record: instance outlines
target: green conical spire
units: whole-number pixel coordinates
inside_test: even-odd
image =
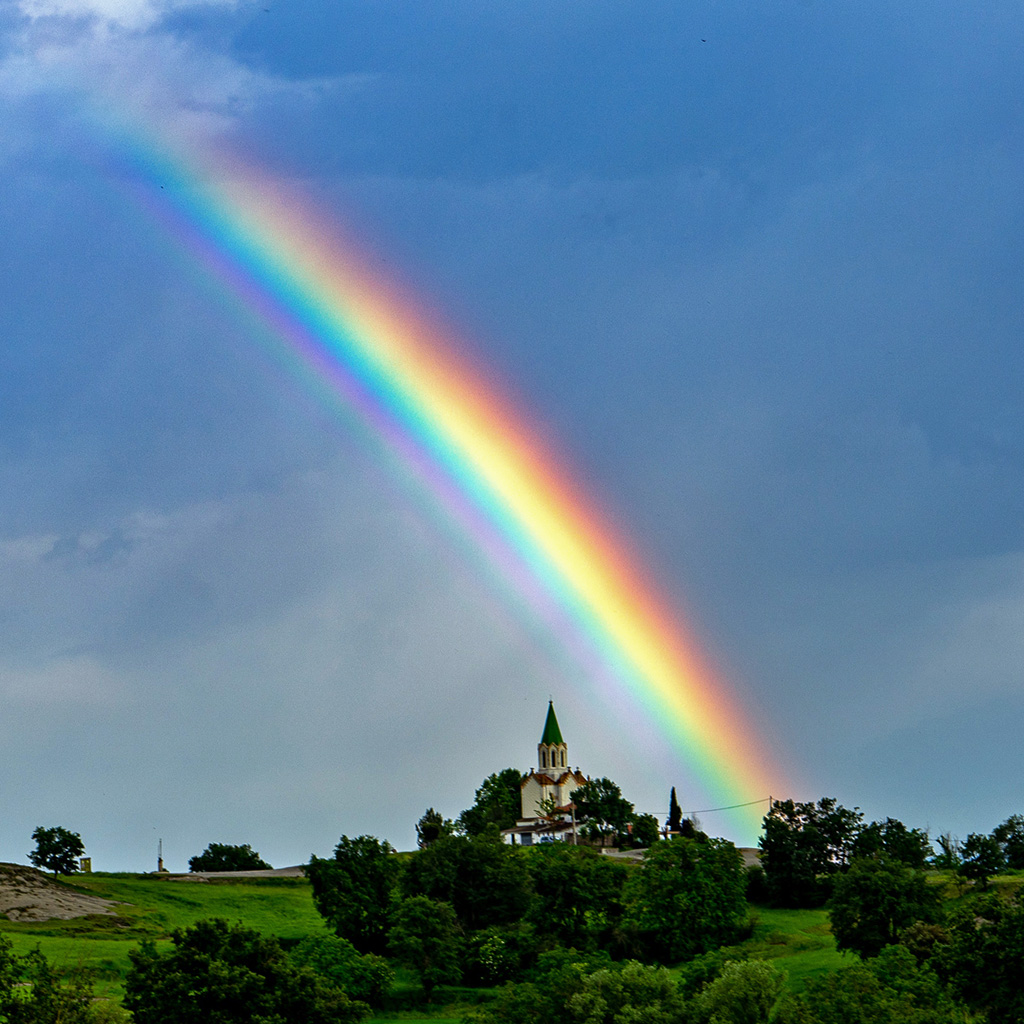
[[[546,745],[556,745],[564,743],[553,707],[553,702],[549,700],[549,706],[542,737],[541,744]]]

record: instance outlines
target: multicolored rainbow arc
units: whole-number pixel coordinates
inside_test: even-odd
[[[130,155],[135,183],[143,188],[148,206],[284,341],[291,368],[324,396],[353,410],[409,464],[516,591],[550,624],[587,671],[601,672],[657,721],[710,801],[736,805],[763,797],[780,783],[762,744],[721,681],[715,678],[665,602],[566,471],[518,414],[468,361],[455,355],[451,336],[361,260],[355,247],[323,226],[329,220],[247,166],[174,151],[134,130],[118,140],[119,151]],[[737,816],[746,834],[765,809],[763,804]]]

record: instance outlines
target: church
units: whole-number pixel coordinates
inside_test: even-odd
[[[515,826],[502,832],[509,842],[525,845],[555,841],[576,842],[576,824],[569,794],[589,780],[577,769],[570,768],[567,747],[561,733],[553,707],[550,701],[542,735],[538,748],[537,766],[521,781],[520,816]]]

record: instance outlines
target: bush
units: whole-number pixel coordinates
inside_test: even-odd
[[[289,959],[296,967],[309,969],[329,983],[345,992],[350,998],[365,1002],[374,1007],[380,1007],[394,980],[394,970],[384,958],[371,954],[361,955],[349,941],[334,935],[327,934],[306,937],[289,952]]]
[[[38,948],[20,957],[13,954],[8,940],[0,935],[0,1020],[14,1024],[91,1024],[92,993],[88,978],[84,971],[76,971],[63,983],[55,970]]]
[[[709,984],[697,999],[689,1018],[696,1024],[767,1024],[781,993],[785,978],[772,964],[764,961],[726,962],[719,977]]]
[[[233,845],[210,843],[202,854],[191,857],[189,861],[189,871],[194,872],[206,872],[260,870],[270,869],[271,865],[262,860],[257,852],[248,845]]]
[[[353,1024],[369,1016],[369,1006],[349,999],[341,989],[328,984],[308,969],[293,966],[275,938],[265,937],[248,928],[212,919],[172,933],[173,949],[161,953],[149,939],[128,954],[132,964],[125,983],[125,1005],[132,1013],[135,1024],[267,1024],[302,1020],[303,1024]]]
[[[510,981],[520,980],[528,968],[535,962],[537,955],[537,938],[533,927],[529,923],[505,927],[496,926],[473,933],[467,940],[464,958],[464,980],[467,984],[483,986],[494,986]]]

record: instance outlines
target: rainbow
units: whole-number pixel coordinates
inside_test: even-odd
[[[415,474],[512,591],[549,626],[587,675],[651,715],[708,799],[717,805],[758,804],[735,812],[734,821],[748,837],[766,810],[764,798],[781,784],[761,741],[650,579],[556,457],[485,375],[460,353],[453,334],[394,283],[386,282],[316,208],[237,160],[170,147],[134,130],[118,137],[118,152],[128,156],[128,178],[149,209],[280,341],[286,364],[310,389],[374,435]]]

